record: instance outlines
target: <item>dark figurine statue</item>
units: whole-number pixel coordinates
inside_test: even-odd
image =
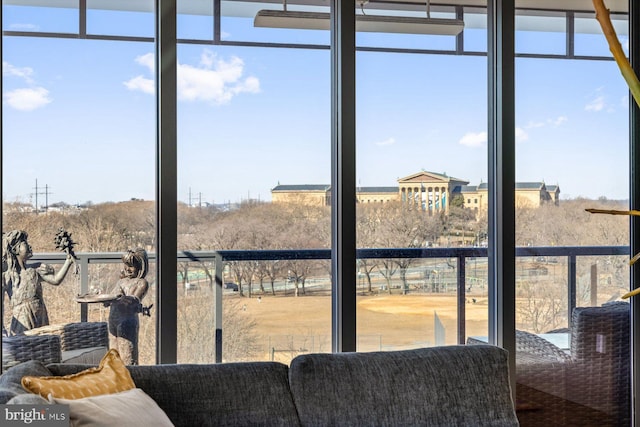
[[[138,354],[139,312],[148,315],[150,307],[143,307],[141,302],[149,290],[149,285],[145,277],[148,271],[148,258],[147,253],[142,247],[126,252],[122,257],[124,268],[121,274],[121,279],[117,282],[115,291],[112,299],[104,304],[110,306],[109,322],[108,326],[109,332],[109,346],[116,349],[125,363],[131,365],[138,365]]]
[[[67,257],[61,269],[56,273],[52,266],[44,264],[27,265],[27,261],[33,256],[32,249],[27,240],[28,234],[21,230],[14,230],[3,234],[2,271],[2,294],[7,293],[12,311],[12,315],[9,334],[14,335],[22,333],[27,330],[48,325],[49,321],[47,309],[43,297],[42,282],[56,286],[62,282],[70,267],[75,262],[72,250],[66,250]],[[67,238],[70,245],[72,246],[69,234],[61,230]],[[3,334],[7,334],[3,325]]]

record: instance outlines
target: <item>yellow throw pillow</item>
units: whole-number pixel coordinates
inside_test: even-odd
[[[64,376],[54,376],[42,377],[26,376],[22,378],[22,385],[26,390],[40,395],[47,400],[50,394],[53,398],[76,399],[105,394],[117,393],[135,388],[131,375],[115,349],[110,349],[102,359],[98,367],[93,367],[75,374]]]

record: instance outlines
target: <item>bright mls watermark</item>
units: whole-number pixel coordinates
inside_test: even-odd
[[[0,405],[0,425],[9,427],[18,426],[53,427],[69,427],[69,406],[60,404],[42,405],[5,405]]]

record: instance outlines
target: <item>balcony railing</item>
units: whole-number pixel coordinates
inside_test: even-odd
[[[328,249],[305,249],[301,250],[234,250],[212,251],[182,251],[177,253],[177,262],[210,262],[214,264],[215,274],[215,318],[214,322],[215,336],[215,361],[219,363],[222,359],[222,292],[224,264],[228,262],[251,261],[329,260],[332,252]],[[457,302],[457,342],[463,344],[466,338],[465,327],[466,292],[467,276],[467,259],[488,258],[488,250],[484,247],[451,247],[449,248],[398,248],[358,249],[357,254],[358,259],[455,259]],[[571,313],[577,302],[577,259],[581,257],[602,256],[628,256],[630,252],[629,246],[564,246],[560,247],[517,247],[516,257],[541,257],[566,258],[567,274],[567,318],[571,319]],[[89,265],[110,263],[121,263],[121,253],[77,253],[80,268],[80,293],[87,293],[90,289]],[[33,260],[51,263],[62,263],[65,258],[63,254],[35,254]],[[81,304],[80,321],[87,321],[87,304]],[[155,261],[155,253],[149,253],[149,261]]]

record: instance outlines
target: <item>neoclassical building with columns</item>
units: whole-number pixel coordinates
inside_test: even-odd
[[[445,173],[440,173],[425,171],[421,171],[397,180],[398,185],[391,187],[358,187],[356,191],[357,202],[362,204],[373,203],[386,203],[392,201],[401,201],[403,205],[416,208],[430,212],[448,212],[453,199],[459,199],[458,204],[477,211],[488,209],[488,187],[485,182],[474,186],[465,180],[449,176]],[[278,185],[271,190],[272,202],[277,203],[290,203],[325,206],[331,205],[331,185]],[[547,185],[543,182],[518,182],[516,186],[516,205],[522,207],[537,207],[547,203],[559,204],[559,185]]]

